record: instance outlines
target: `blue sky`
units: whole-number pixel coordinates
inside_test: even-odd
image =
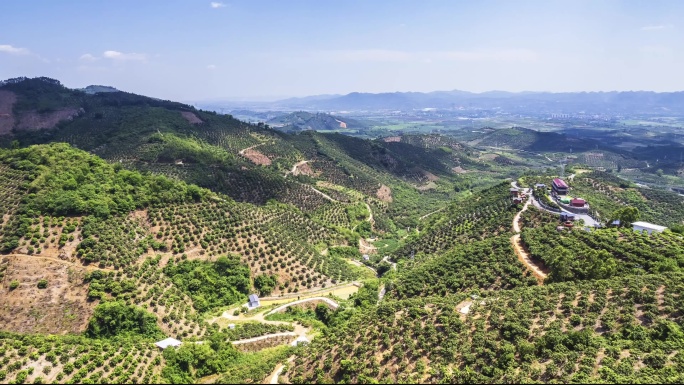
[[[125,0],[107,1],[1,0],[0,5],[0,79],[21,76],[50,76],[73,88],[98,83],[128,91],[173,100],[189,101],[224,97],[269,98],[335,93],[453,90],[561,91],[641,90],[684,91],[684,1],[547,0],[534,1],[516,0],[442,1],[320,0],[300,1],[224,0],[215,2],[199,0]]]

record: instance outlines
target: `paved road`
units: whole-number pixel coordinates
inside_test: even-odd
[[[576,219],[580,219],[584,220],[585,226],[590,227],[595,227],[599,223],[587,214],[577,214],[573,213],[561,208],[562,212],[568,214],[574,215]],[[539,204],[536,199],[532,198],[532,202],[535,207],[539,209],[556,215],[560,215],[560,213],[546,209]],[[516,181],[511,182],[511,186],[515,188],[519,188]],[[574,177],[576,175],[571,173],[570,177]],[[529,191],[529,189],[526,190]]]
[[[574,215],[575,218],[584,220],[585,226],[590,227],[595,227],[600,224],[587,214],[577,214],[573,213],[561,208],[562,212],[567,214]],[[533,205],[537,208],[555,215],[560,215],[561,213],[549,210],[543,207],[538,203],[536,199],[532,199]]]

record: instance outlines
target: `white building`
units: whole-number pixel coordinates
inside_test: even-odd
[[[300,336],[296,339],[289,345],[294,346],[306,345],[310,343],[310,341],[307,337],[302,335],[303,336]]]
[[[177,340],[173,338],[168,338],[161,341],[155,343],[156,346],[163,350],[169,347],[173,347],[175,348],[181,345],[181,341]]]
[[[646,222],[634,222],[633,224],[632,222],[633,229],[634,231],[638,231],[643,232],[645,229],[649,235],[653,232],[662,232],[667,229],[667,227],[654,224]]]
[[[249,309],[252,309],[260,307],[260,301],[257,295],[255,294],[250,294],[249,297],[249,301],[247,305],[248,305]]]

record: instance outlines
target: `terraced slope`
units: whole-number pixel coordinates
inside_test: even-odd
[[[502,234],[507,234],[510,230],[510,224],[517,210],[511,202],[508,190],[511,186],[506,183],[501,183],[496,186],[483,191],[477,195],[450,204],[447,209],[430,216],[425,221],[424,227],[419,234],[407,239],[405,243],[395,254],[398,258],[405,258],[422,253],[428,255],[439,254],[469,241],[480,240]]]
[[[636,276],[592,282],[556,284],[504,291],[482,292],[476,298],[463,294],[446,297],[431,297],[385,302],[376,308],[357,314],[345,325],[329,332],[299,353],[287,373],[287,379],[293,383],[326,382],[365,382],[380,381],[434,383],[453,382],[489,383],[494,382],[630,382],[635,381],[662,382],[681,381],[684,355],[682,351],[681,308],[682,274]]]
[[[203,328],[195,313],[200,308],[162,271],[170,260],[177,262],[188,260],[215,261],[221,256],[234,255],[247,266],[252,277],[263,275],[276,277],[271,294],[293,293],[353,280],[357,275],[355,268],[337,257],[323,255],[318,251],[346,241],[290,206],[276,203],[258,207],[160,176],[147,176],[111,165],[96,157],[62,143],[14,150],[0,150],[0,190],[8,199],[3,201],[3,224],[0,230],[0,247],[10,257],[3,257],[0,304],[7,309],[14,309],[5,324],[6,330],[30,332],[82,332],[97,300],[109,298],[130,301],[158,315],[164,331],[180,336],[202,334]],[[64,313],[74,317],[73,322],[55,323]],[[94,285],[91,278],[93,270],[105,275]],[[42,278],[47,281],[47,291],[35,286]],[[34,312],[32,305],[40,309],[40,314]],[[243,289],[242,296],[247,295],[248,287]]]

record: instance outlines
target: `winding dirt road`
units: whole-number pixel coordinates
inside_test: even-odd
[[[515,216],[512,223],[513,232],[517,233],[510,238],[511,243],[520,262],[524,264],[528,270],[530,270],[537,279],[540,285],[543,284],[544,279],[546,279],[547,275],[540,267],[533,262],[528,253],[523,246],[520,237],[521,228],[520,227],[520,218],[523,212],[527,210],[533,199],[531,195],[530,195],[524,206]]]
[[[244,156],[244,153],[249,150],[253,149],[266,143],[260,143],[246,148],[239,151],[239,155]]]
[[[309,160],[303,160],[293,165],[292,169],[288,171],[285,173],[285,177],[286,177],[290,174],[295,174],[297,168],[311,161]]]

